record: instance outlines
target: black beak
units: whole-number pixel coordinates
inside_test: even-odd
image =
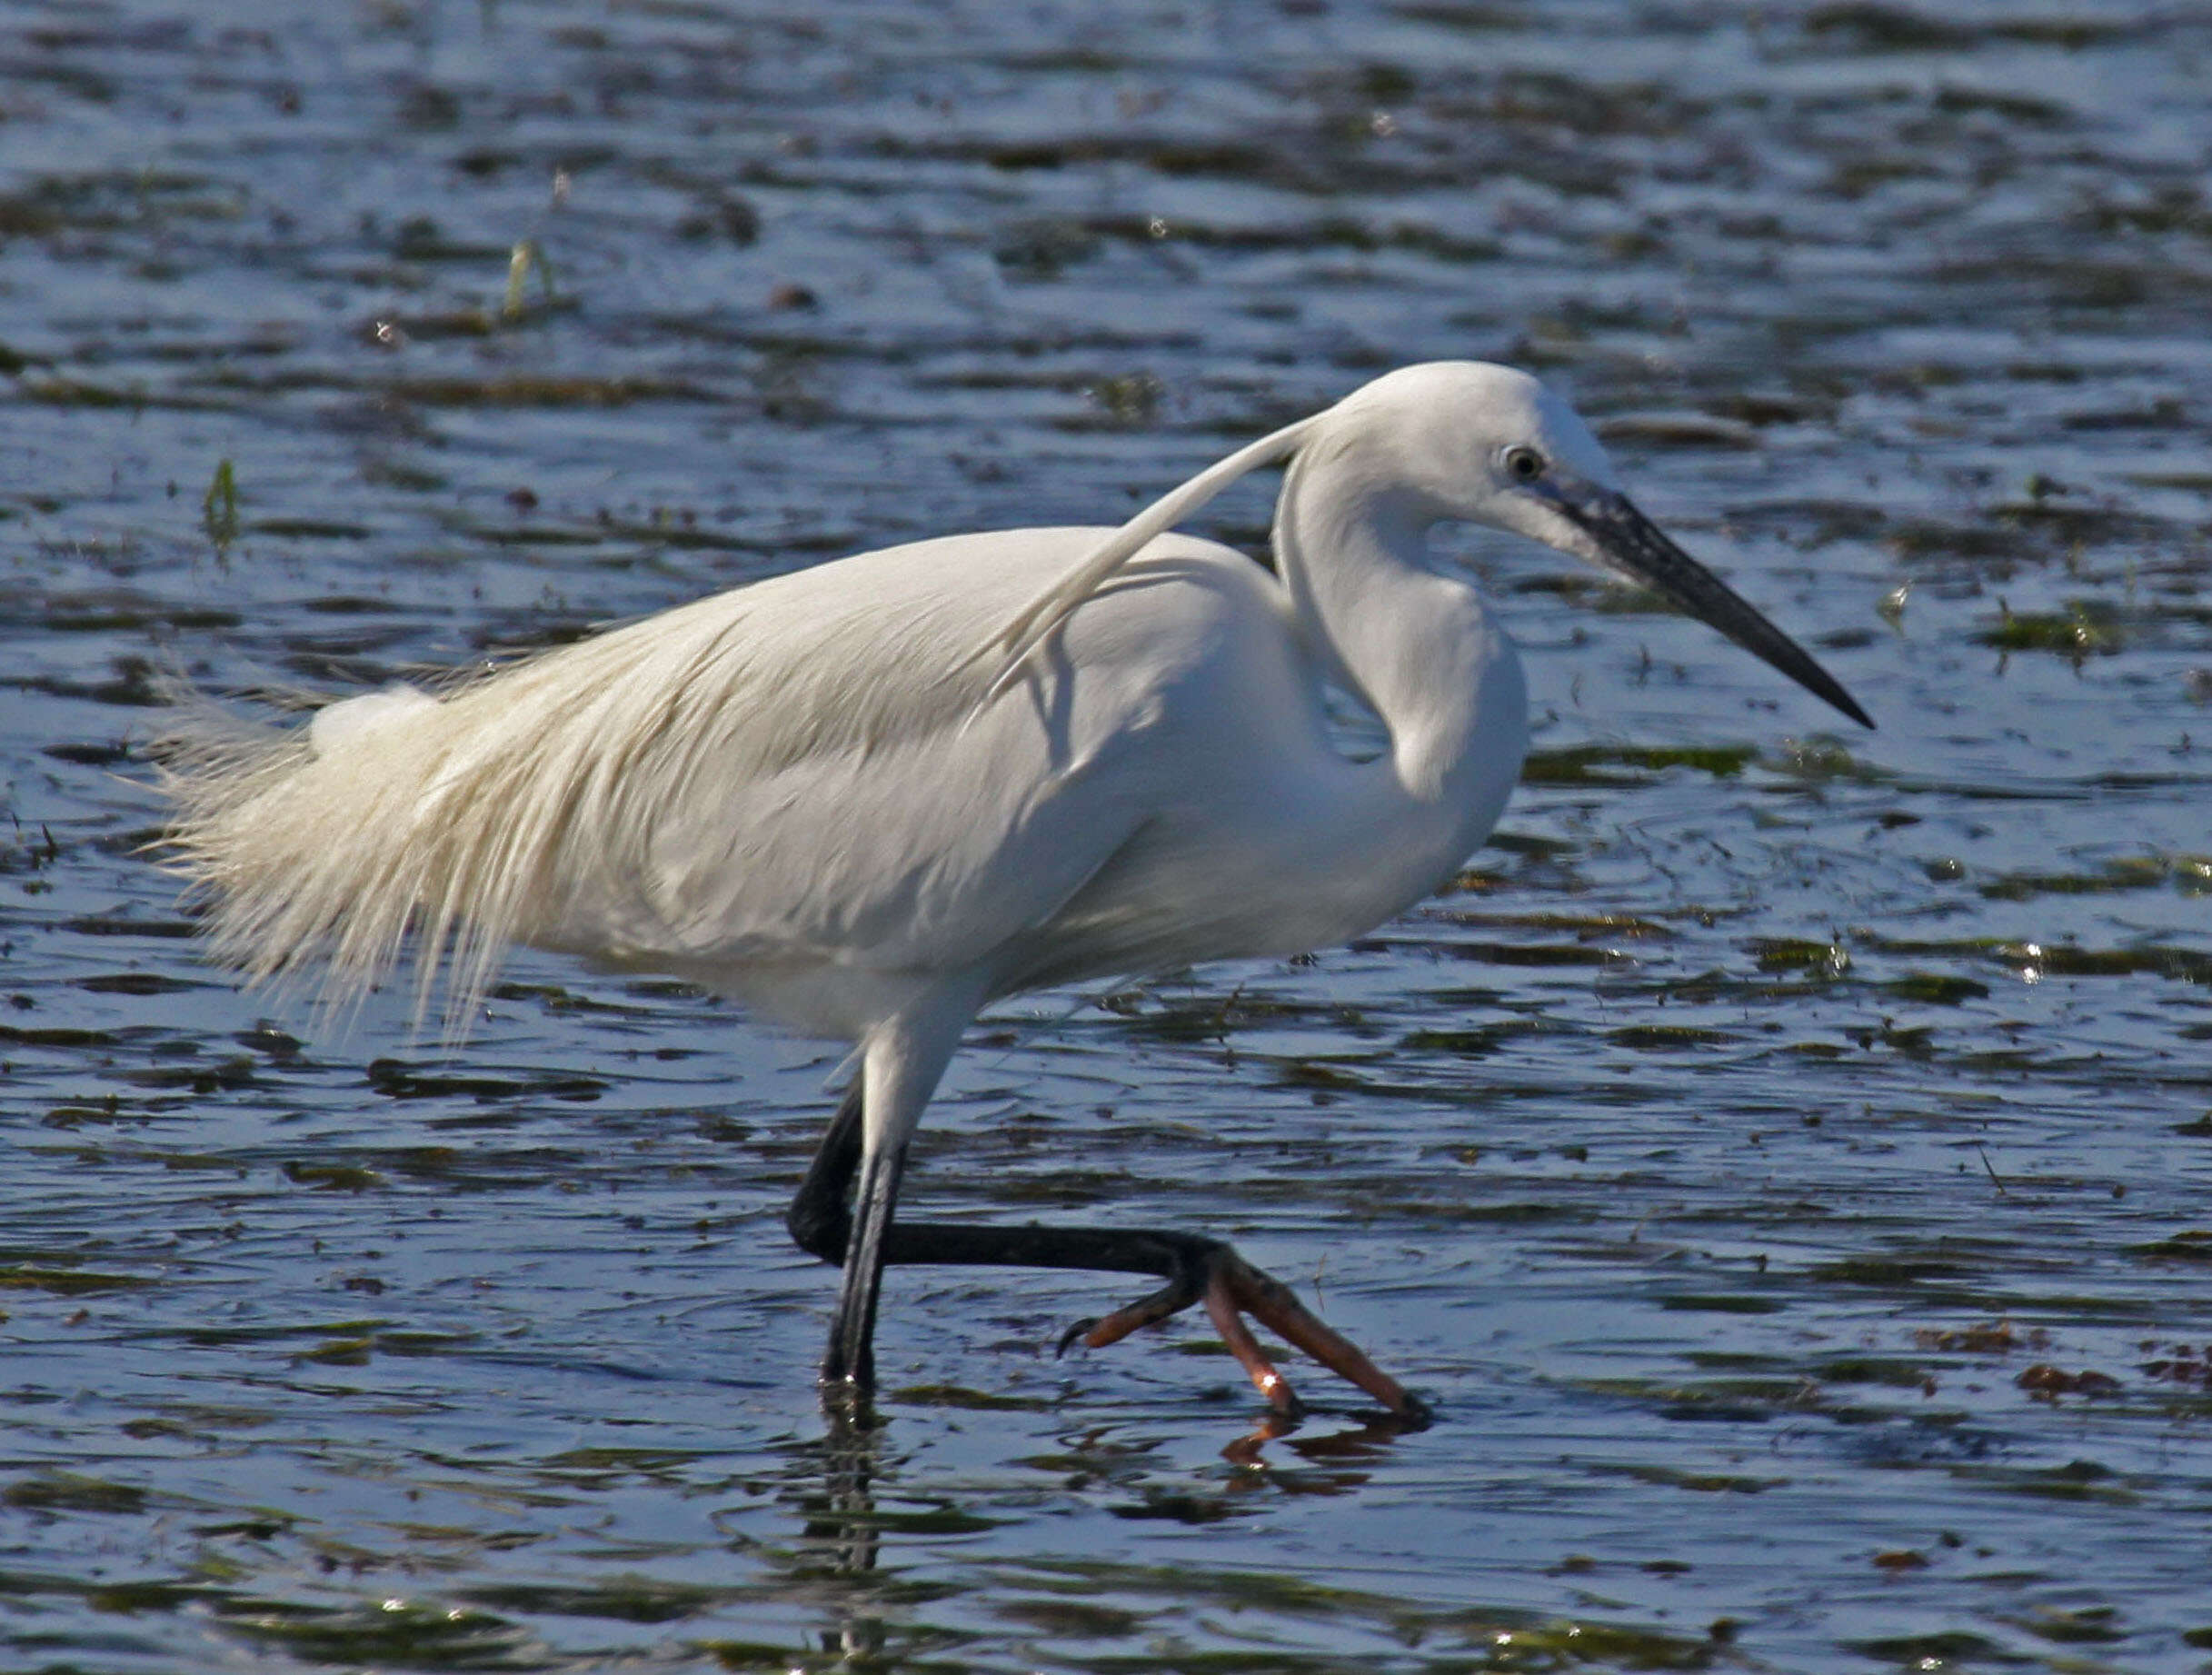
[[[1780,671],[1858,724],[1872,729],[1875,724],[1848,693],[1800,647],[1729,587],[1676,544],[1621,494],[1592,485],[1550,478],[1529,485],[1590,538],[1609,565]]]

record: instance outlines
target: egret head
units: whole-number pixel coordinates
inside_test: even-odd
[[[1538,380],[1515,369],[1484,363],[1455,362],[1412,366],[1377,379],[1340,404],[1350,445],[1374,448],[1378,473],[1387,473],[1419,520],[1467,520],[1527,536],[1649,590],[1759,657],[1863,726],[1874,724],[1849,694],[1792,640],[1666,535],[1623,494],[1603,449],[1572,409]]]

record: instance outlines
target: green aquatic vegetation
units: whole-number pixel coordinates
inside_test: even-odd
[[[1542,1201],[1510,1201],[1483,1203],[1459,1201],[1378,1206],[1433,1221],[1480,1226],[1524,1226],[1557,1222],[1585,1224],[1599,1219],[1590,1207]]]
[[[95,1050],[120,1045],[122,1038],[117,1032],[67,1026],[42,1026],[31,1027],[0,1024],[0,1042],[27,1046],[71,1050]]]
[[[2127,1639],[2127,1632],[2118,1625],[2117,1610],[2109,1606],[2093,1606],[2070,1609],[2038,1605],[2018,1620],[2018,1626],[2040,1639],[2059,1644],[2113,1644]]]
[[[235,1157],[228,1155],[170,1152],[158,1154],[163,1167],[171,1171],[183,1172],[204,1171],[229,1172],[243,1180],[250,1172]]]
[[[1147,1488],[1138,1501],[1110,1505],[1107,1510],[1116,1518],[1132,1520],[1164,1520],[1191,1525],[1201,1525],[1220,1522],[1234,1515],[1240,1509],[1237,1501],[1230,1497]],[[1219,1345],[1208,1346],[1218,1352]]]
[[[378,1353],[404,1357],[430,1357],[448,1354],[475,1346],[479,1341],[475,1333],[394,1331],[380,1332],[374,1339],[374,1348]]]
[[[2142,1499],[2136,1490],[2124,1484],[2111,1469],[2082,1458],[2062,1465],[2044,1468],[1965,1464],[1951,1467],[1952,1474],[1961,1481],[2004,1494],[2063,1501],[2092,1502],[2110,1506],[2134,1506]]]
[[[1748,945],[1761,972],[1798,972],[1830,978],[1841,977],[1851,969],[1850,954],[1838,942],[1789,938],[1752,938]]]
[[[295,1354],[292,1359],[298,1363],[336,1366],[359,1367],[370,1364],[376,1346],[374,1340],[364,1337],[338,1339]]]
[[[2102,602],[2081,600],[2071,602],[2064,612],[2015,613],[2000,600],[1998,622],[1977,633],[1978,640],[2004,653],[2047,652],[2067,656],[2077,662],[2090,655],[2112,655],[2124,648],[2127,633],[2117,612]]]
[[[1732,778],[1759,758],[1758,747],[1748,745],[1638,746],[1624,744],[1592,743],[1554,750],[1531,752],[1523,763],[1522,782],[1529,784],[1629,786],[1649,783],[1671,768],[1689,768],[1720,778]]]
[[[607,1082],[588,1075],[545,1072],[511,1077],[443,1073],[388,1057],[373,1061],[366,1069],[367,1082],[379,1093],[398,1100],[468,1097],[482,1104],[530,1097],[549,1098],[578,1102],[594,1101],[606,1092]]]
[[[1067,268],[1090,261],[1099,254],[1105,244],[1098,233],[1080,219],[1062,216],[1031,217],[1011,224],[996,236],[991,253],[1001,272],[1011,280],[1041,283],[1059,279]],[[1017,157],[1002,163],[993,158],[994,166],[1027,167],[1026,160]]]
[[[195,1326],[180,1333],[184,1341],[197,1346],[209,1347],[273,1343],[303,1337],[317,1337],[332,1340],[361,1340],[389,1324],[384,1319],[358,1319],[260,1326]]]
[[[495,547],[513,548],[534,552],[551,549],[601,547],[616,539],[634,538],[648,532],[637,526],[623,527],[609,523],[578,530],[545,524],[516,526],[482,525],[463,531],[470,539]],[[651,531],[656,538],[663,532]]]
[[[642,403],[664,402],[720,405],[725,398],[718,393],[683,380],[639,374],[600,376],[515,373],[474,378],[427,376],[398,378],[385,387],[392,397],[432,407],[553,409],[620,408]]]
[[[1092,403],[1113,424],[1135,427],[1151,423],[1167,391],[1157,375],[1148,371],[1135,371],[1106,376],[1092,384],[1086,393]]]
[[[1838,1358],[1816,1364],[1809,1376],[1823,1383],[1846,1384],[1876,1384],[1898,1388],[1919,1388],[1929,1376],[1926,1369],[1916,1362],[1872,1357]]]
[[[1891,552],[1907,563],[1920,559],[1985,561],[2009,561],[2018,556],[2022,543],[2019,532],[1985,524],[1960,524],[1925,520],[1903,520],[1890,526],[1883,539]]]
[[[1572,1380],[1572,1387],[1590,1394],[1634,1403],[1650,1409],[1658,1418],[1677,1423],[1766,1424],[1791,1411],[1804,1411],[1817,1398],[1818,1392],[1800,1383],[1736,1381],[1733,1389],[1722,1381],[1687,1386],[1657,1379],[1615,1378]]]
[[[2016,1665],[2028,1660],[1988,1637],[1965,1630],[1947,1630],[1926,1633],[1881,1637],[1848,1642],[1848,1649],[1868,1658],[1918,1670],[1940,1670],[1958,1667],[1970,1669],[1981,1665]]]
[[[1119,1172],[1068,1169],[1002,1177],[994,1189],[993,1196],[1001,1205],[1072,1210],[1115,1201],[1129,1191],[1130,1176]],[[915,1387],[924,1391],[954,1387]]]
[[[1476,1644],[1488,1654],[1483,1669],[1500,1671],[1549,1672],[1597,1666],[1641,1670],[1704,1670],[1726,1658],[1726,1636],[1698,1639],[1666,1631],[1589,1620],[1555,1620],[1480,1631]]]
[[[1280,1067],[1279,1077],[1281,1085],[1344,1091],[1366,1091],[1370,1085],[1364,1079],[1332,1064],[1301,1059],[1286,1062]]]
[[[1990,991],[1987,984],[1961,976],[1920,972],[1885,982],[1880,986],[1884,992],[1902,1000],[1925,1004],[1956,1006],[1970,1000],[1987,998]]]
[[[472,1586],[460,1590],[454,1597],[492,1610],[584,1618],[646,1624],[676,1621],[705,1613],[742,1597],[741,1590],[667,1581],[643,1575],[616,1575],[590,1586],[515,1583]]]
[[[125,1434],[136,1437],[164,1436],[206,1439],[223,1431],[258,1429],[274,1421],[268,1410],[233,1404],[200,1403],[172,1404],[160,1415],[126,1421],[122,1428]],[[198,1533],[212,1533],[204,1529]]]
[[[1555,943],[1516,943],[1484,940],[1461,942],[1418,941],[1404,945],[1424,948],[1455,959],[1510,966],[1535,967],[1589,967],[1632,963],[1634,957],[1624,951],[1589,942]]]
[[[1488,846],[1513,853],[1549,858],[1577,852],[1581,846],[1571,841],[1536,834],[1499,830],[1491,833],[1486,842]]]
[[[2122,949],[2092,949],[2070,943],[2001,942],[1993,945],[1998,957],[2027,974],[2072,976],[2158,975],[2198,984],[2212,984],[2212,955],[2190,950],[2153,945]]]
[[[2055,498],[2068,491],[2038,475],[2028,482],[2029,499],[1994,505],[1989,513],[2003,523],[2024,533],[2038,533],[2049,543],[2063,544],[2068,573],[2078,572],[2082,547],[2105,546],[2125,540],[2155,541],[2170,533],[2158,520],[2120,508],[2084,501]],[[2065,421],[2066,428],[2076,432],[2106,429],[2174,429],[2187,424],[2184,411],[2172,404],[2159,402],[2145,406],[2118,407],[2074,414]]]
[[[251,525],[252,533],[281,539],[318,539],[358,541],[372,539],[377,532],[366,525],[310,517],[284,517],[258,520]],[[390,608],[387,601],[383,608]]]
[[[65,1297],[125,1291],[150,1285],[154,1281],[137,1276],[65,1267],[48,1267],[28,1264],[12,1264],[0,1268],[0,1290],[35,1291]]]
[[[2131,472],[2124,474],[2124,480],[2132,486],[2153,489],[2165,489],[2212,493],[2212,471],[2181,469]],[[2212,231],[2212,219],[2207,219],[2207,231]]]
[[[632,1477],[658,1478],[677,1472],[710,1457],[702,1451],[677,1449],[594,1445],[568,1449],[544,1458],[541,1463],[546,1470],[565,1473],[590,1473],[612,1481]]]
[[[500,308],[501,318],[513,323],[523,318],[527,309],[526,290],[530,274],[534,271],[538,276],[542,301],[550,307],[559,300],[551,263],[535,239],[518,241],[510,251],[509,269]]]
[[[168,1612],[191,1608],[194,1604],[220,1599],[222,1594],[204,1582],[182,1582],[151,1580],[143,1580],[101,1586],[86,1592],[86,1601],[94,1610],[123,1615],[133,1615],[151,1611]]]
[[[1186,1568],[1070,1558],[1039,1557],[1014,1560],[1007,1568],[1034,1587],[1092,1598],[1110,1592],[1191,1600],[1232,1608],[1312,1615],[1390,1617],[1407,1609],[1406,1602],[1386,1595],[1310,1580],[1293,1571],[1196,1565]]]
[[[1145,1625],[1145,1616],[1136,1611],[1076,1600],[1048,1598],[1027,1598],[999,1601],[991,1608],[995,1616],[1062,1637],[1073,1639],[1114,1639],[1131,1634]]]
[[[2212,1231],[2191,1230],[2160,1240],[2129,1245],[2126,1249],[2127,1254],[2153,1261],[2212,1264]]]
[[[1639,1482],[1702,1493],[1759,1494],[1774,1488],[1788,1487],[1789,1478],[1760,1478],[1735,1474],[1691,1471],[1679,1468],[1633,1463],[1599,1465],[1591,1469],[1600,1474],[1625,1477]]]
[[[2061,103],[2025,95],[1965,87],[1948,82],[1938,87],[1932,101],[1933,109],[1942,114],[1964,115],[1988,113],[2010,121],[2036,127],[2056,128],[2074,125],[2077,120],[2075,111]]]
[[[78,633],[120,633],[161,629],[186,631],[219,630],[238,625],[242,619],[237,613],[219,608],[171,603],[118,590],[94,594],[49,594],[40,626],[54,632]],[[196,935],[198,928],[188,925],[179,935]]]
[[[217,398],[185,394],[176,389],[135,382],[119,387],[65,376],[55,375],[23,380],[17,389],[26,401],[66,409],[186,412],[227,412],[231,404]]]
[[[2073,895],[2122,892],[2171,887],[2188,894],[2212,893],[2212,857],[2190,854],[2155,854],[2113,858],[2087,872],[2025,872],[2003,874],[1978,884],[1979,893],[1990,900],[2022,901],[2047,894]]]
[[[2092,948],[2071,942],[2044,942],[1999,937],[1933,940],[1888,937],[1869,930],[1854,933],[1864,951],[1908,957],[1970,959],[1996,965],[2033,982],[2050,976],[2120,976],[2150,974],[2197,984],[2212,984],[2212,954],[2153,942],[2127,948]]]
[[[1358,1030],[1362,1022],[1357,1011],[1342,1006],[1305,1002],[1246,992],[1241,987],[1224,999],[1205,998],[1195,1002],[1175,1000],[1145,1009],[1140,1002],[1121,1002],[1108,1008],[1124,1020],[1122,1027],[1135,1034],[1167,1042],[1193,1042],[1224,1040],[1236,1031],[1289,1022],[1318,1023],[1340,1029]]]
[[[1528,1035],[1549,1032],[1542,1024],[1533,1022],[1516,1021],[1460,1030],[1415,1030],[1400,1039],[1399,1044],[1402,1049],[1418,1052],[1440,1052],[1470,1058],[1489,1057],[1510,1042]]]
[[[1923,1281],[1964,1278],[1976,1271],[1968,1265],[1949,1255],[1863,1256],[1844,1258],[1814,1266],[1808,1271],[1808,1277],[1819,1282],[1882,1288],[1908,1287]]]
[[[386,1185],[385,1178],[374,1170],[355,1165],[307,1162],[294,1161],[284,1163],[284,1174],[294,1183],[320,1191],[364,1191]]]
[[[215,1619],[230,1634],[314,1663],[356,1668],[463,1671],[523,1670],[543,1667],[543,1660],[522,1628],[490,1613],[392,1598],[376,1602],[344,1607],[312,1606],[275,1600],[226,1600],[215,1607]]]
[[[732,1671],[757,1671],[763,1675],[788,1675],[792,1669],[805,1667],[794,1661],[795,1654],[789,1645],[718,1638],[692,1642],[694,1648],[712,1660],[719,1668]]]
[[[136,1515],[147,1510],[149,1498],[144,1489],[85,1475],[63,1471],[20,1479],[0,1492],[0,1504],[24,1510]]]
[[[1608,1039],[1618,1045],[1641,1051],[1684,1051],[1704,1046],[1739,1044],[1742,1037],[1728,1032],[1688,1025],[1639,1025],[1619,1028],[1609,1032]]]
[[[1639,939],[1664,939],[1675,936],[1674,929],[1658,921],[1625,912],[1573,912],[1551,911],[1505,912],[1453,910],[1429,914],[1431,919],[1451,923],[1476,926],[1577,932],[1587,937],[1614,935]]]
[[[1006,1566],[1001,1586],[1021,1586],[1049,1595],[1072,1594],[1090,1606],[1102,1600],[1161,1600],[1180,1608],[1254,1615],[1268,1630],[1295,1634],[1302,1624],[1349,1623],[1386,1634],[1401,1646],[1420,1648],[1426,1664],[1435,1668],[1547,1675],[1578,1670],[1702,1670],[1727,1660],[1726,1636],[1695,1636],[1636,1623],[1482,1605],[1441,1607],[1307,1580],[1285,1569],[1148,1566],[1096,1560],[1040,1559]],[[1158,1617],[1146,1613],[1156,1636],[1146,1647],[1086,1658],[1061,1655],[1071,1668],[1130,1675],[1177,1675],[1183,1671],[1221,1671],[1222,1675],[1340,1675],[1373,1667],[1372,1659],[1326,1652],[1298,1653],[1275,1645],[1214,1650],[1171,1649]],[[1021,1601],[1024,1612],[1059,1600]],[[1455,1646],[1473,1660],[1464,1665],[1446,1649]]]
[[[1045,1398],[1011,1396],[951,1383],[909,1385],[890,1392],[889,1401],[918,1407],[983,1411],[1047,1411],[1057,1404]]]
[[[234,462],[226,457],[218,461],[203,501],[203,523],[208,537],[219,554],[226,552],[239,533],[238,496]]]

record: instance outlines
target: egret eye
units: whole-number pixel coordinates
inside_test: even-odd
[[[1534,449],[1524,445],[1514,445],[1503,451],[1502,462],[1508,473],[1518,481],[1529,482],[1539,478],[1545,470],[1546,463],[1542,454]]]

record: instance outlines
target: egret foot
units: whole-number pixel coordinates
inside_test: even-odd
[[[1227,1346],[1274,1412],[1287,1419],[1300,1416],[1303,1405],[1245,1324],[1247,1315],[1380,1401],[1395,1415],[1420,1427],[1431,1420],[1430,1409],[1374,1364],[1362,1351],[1306,1309],[1287,1285],[1246,1261],[1227,1243],[1182,1236],[1176,1241],[1177,1269],[1161,1290],[1100,1319],[1078,1322],[1061,1339],[1061,1354],[1079,1341],[1090,1348],[1102,1348],[1201,1302]]]
[[[1275,1414],[1293,1418],[1300,1411],[1298,1399],[1243,1322],[1248,1315],[1378,1400],[1410,1429],[1426,1425],[1430,1409],[1373,1364],[1361,1351],[1305,1309],[1287,1286],[1245,1261],[1223,1241],[1176,1231],[1084,1227],[1001,1226],[892,1222],[887,1212],[875,1221],[882,1233],[873,1267],[898,1265],[998,1265],[1151,1274],[1168,1281],[1158,1292],[1098,1321],[1081,1322],[1061,1340],[1061,1353],[1079,1340],[1101,1348],[1200,1302]],[[858,1085],[848,1090],[791,1205],[786,1222],[795,1244],[813,1256],[842,1267],[847,1261],[855,1219],[847,1200],[862,1172],[862,1101]],[[826,1407],[863,1405],[873,1390],[872,1361],[842,1298],[822,1381]],[[872,1288],[852,1318],[872,1317]],[[895,1193],[895,1164],[884,1190]]]

